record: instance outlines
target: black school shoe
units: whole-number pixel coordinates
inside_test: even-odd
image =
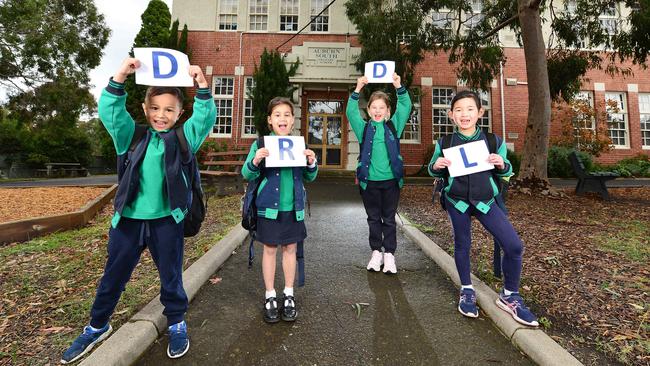
[[[277,302],[275,297],[270,297],[265,300],[263,311],[263,317],[265,322],[270,323],[276,323],[280,321],[279,310],[278,312]],[[267,308],[267,303],[269,305]]]
[[[291,296],[284,295],[282,299],[282,305],[281,317],[283,321],[292,322],[296,320],[298,313],[296,307],[295,297]],[[285,305],[288,300],[289,306]]]

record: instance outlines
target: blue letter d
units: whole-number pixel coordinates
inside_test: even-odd
[[[170,78],[176,75],[178,69],[178,65],[176,59],[170,53],[159,51],[152,51],[152,55],[154,78],[161,79]],[[163,56],[169,59],[171,63],[171,69],[169,73],[165,74],[161,74],[160,72],[159,57]]]
[[[377,63],[373,65],[373,77],[376,78],[380,78],[386,75],[387,69],[385,65]],[[381,68],[381,74],[378,74],[378,68]]]

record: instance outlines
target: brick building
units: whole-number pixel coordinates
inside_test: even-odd
[[[251,102],[247,98],[246,88],[251,86],[254,66],[265,47],[286,53],[288,63],[300,59],[299,71],[291,80],[298,88],[293,98],[297,105],[294,133],[305,137],[309,146],[317,152],[321,166],[327,169],[354,170],[359,147],[345,116],[346,100],[360,75],[353,66],[354,58],[361,50],[355,35],[357,31],[345,15],[344,1],[336,1],[298,35],[293,35],[329,4],[330,0],[174,0],[171,16],[189,27],[189,47],[192,53],[192,62],[201,66],[212,84],[219,115],[211,137],[235,146],[249,146],[256,136],[252,118]],[[601,71],[589,71],[580,95],[592,102],[608,99],[616,100],[620,109],[618,113],[610,115],[609,133],[614,143],[614,150],[598,158],[601,163],[612,163],[624,158],[650,152],[650,71],[632,67],[635,76],[630,78],[612,77]],[[444,54],[430,55],[416,69],[413,85],[421,90],[421,95],[414,103],[413,113],[401,140],[406,169],[411,172],[420,168],[426,150],[438,137],[451,131],[453,126],[446,116],[449,101],[455,92],[464,88]],[[503,137],[510,148],[518,151],[522,150],[527,116],[527,87],[523,49],[516,44],[514,33],[502,29],[497,35],[505,48],[507,61],[489,89],[482,91],[483,106],[487,111],[480,125]],[[626,16],[628,10],[618,7],[602,17],[603,22],[616,22]],[[558,126],[552,126],[550,131],[558,133]],[[432,18],[441,19],[440,13],[435,13]],[[475,10],[480,13],[480,0]]]

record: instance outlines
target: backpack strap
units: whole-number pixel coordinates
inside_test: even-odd
[[[386,123],[386,124],[389,129],[393,134],[398,141],[400,138],[397,133],[396,128],[393,122],[392,123],[392,119],[389,119]]]
[[[131,141],[128,151],[129,152],[133,152],[137,146],[142,140],[146,134],[148,129],[148,126],[141,124],[136,123],[134,132]]]
[[[182,155],[187,155],[189,151],[188,143],[185,135],[183,125],[180,126],[176,128],[175,129],[176,135],[177,135]]]
[[[490,132],[486,132],[488,133],[485,133],[488,143],[489,152],[492,153],[497,153],[497,142],[496,135]]]

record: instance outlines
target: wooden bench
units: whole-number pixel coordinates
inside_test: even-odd
[[[610,198],[605,182],[619,177],[619,173],[602,171],[600,172],[587,172],[582,161],[576,152],[574,150],[569,156],[569,160],[571,164],[578,181],[575,190],[576,195],[583,195],[587,192],[594,192],[599,193],[604,200],[609,200]]]
[[[200,170],[200,174],[207,184],[211,184],[216,185],[217,190],[216,195],[225,195],[231,193],[244,193],[244,181],[241,174],[241,170],[245,162],[246,157],[248,154],[248,150],[231,150],[233,151],[213,152],[208,153],[206,159],[202,164],[205,166],[205,170]]]
[[[88,172],[86,168],[82,167],[80,163],[45,163],[46,169],[45,174],[47,177],[60,176],[66,177],[69,176],[73,177],[82,176],[87,176]]]

